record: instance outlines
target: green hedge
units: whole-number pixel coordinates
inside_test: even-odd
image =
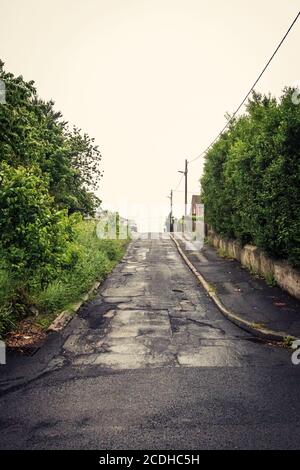
[[[280,100],[271,97],[254,94],[247,106],[247,114],[232,122],[228,129],[207,153],[204,174],[202,181],[203,200],[205,205],[206,221],[216,232],[225,237],[236,238],[243,243],[253,243],[271,256],[286,259],[296,267],[300,267],[300,106],[293,103],[292,96],[295,90],[286,88]]]

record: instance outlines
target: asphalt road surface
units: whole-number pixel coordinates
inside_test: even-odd
[[[138,240],[132,243],[125,258],[101,287],[95,299],[84,307],[63,333],[61,342],[55,341],[45,372],[28,383],[4,395],[0,402],[1,449],[172,449],[299,448],[300,436],[300,367],[291,365],[291,353],[284,349],[260,342],[225,319],[207,296],[178,254],[170,239]]]

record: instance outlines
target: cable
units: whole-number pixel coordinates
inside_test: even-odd
[[[184,176],[183,173],[180,178],[179,183],[177,185],[175,190],[173,191],[177,191],[180,186],[181,183]]]
[[[265,66],[244,98],[236,110],[221,131],[213,141],[209,145],[203,152],[193,159],[187,163],[191,163],[197,160],[203,156],[209,149],[219,138],[227,128],[232,121],[235,117],[247,99],[269,66],[272,61],[284,42],[290,32],[298,19],[300,15],[300,10],[290,26],[282,39],[275,50]]]

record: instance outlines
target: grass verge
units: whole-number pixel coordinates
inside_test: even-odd
[[[70,249],[72,262],[58,270],[53,280],[48,285],[41,288],[35,278],[25,296],[31,301],[26,306],[19,300],[16,291],[20,292],[20,286],[15,285],[8,272],[0,271],[0,337],[4,338],[8,331],[17,329],[17,325],[25,319],[45,330],[59,313],[64,310],[72,309],[75,303],[81,300],[84,294],[90,290],[96,281],[102,281],[122,258],[128,244],[128,240],[111,240],[99,239],[96,234],[96,221],[80,221],[75,228],[75,238]]]

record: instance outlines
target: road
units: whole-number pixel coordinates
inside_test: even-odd
[[[44,374],[16,390],[4,395],[0,402],[1,449],[13,448],[18,449],[141,449],[286,448],[299,448],[300,432],[300,406],[299,402],[300,368],[291,365],[290,352],[276,346],[261,343],[225,319],[207,296],[178,254],[170,239],[138,240],[132,243],[125,258],[104,283],[94,300],[87,304],[65,329],[62,343],[57,343]]]

